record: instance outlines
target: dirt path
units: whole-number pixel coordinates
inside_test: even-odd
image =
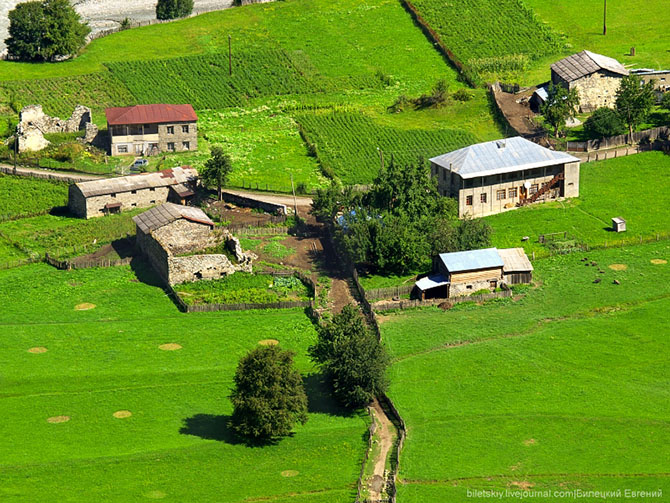
[[[386,461],[393,445],[394,439],[394,428],[390,420],[376,398],[370,408],[375,417],[381,425],[376,432],[378,436],[380,444],[380,449],[378,455],[374,461],[374,470],[372,476],[368,482],[368,490],[369,494],[368,501],[374,502],[378,501],[382,501],[382,494],[386,484]]]

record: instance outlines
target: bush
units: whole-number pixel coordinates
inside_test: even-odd
[[[290,434],[295,422],[303,424],[307,421],[307,400],[301,375],[294,367],[293,360],[294,353],[280,349],[278,346],[259,346],[240,360],[234,378],[234,388],[230,398],[234,407],[231,423],[233,429],[240,435],[254,439],[269,439]]]
[[[156,17],[160,20],[166,20],[179,18],[188,16],[192,13],[193,5],[193,0],[158,0],[156,7]]]
[[[592,115],[584,122],[584,130],[591,138],[602,138],[614,136],[626,133],[626,126],[621,117],[614,109],[603,107],[594,111]]]
[[[15,9],[9,12],[9,37],[6,41],[8,54],[12,58],[24,61],[54,61],[60,57],[73,56],[85,43],[86,37],[90,32],[90,28],[80,21],[80,17],[72,7],[67,0],[45,0],[43,1],[31,1],[18,4]]]
[[[473,97],[473,95],[464,88],[461,88],[452,94],[453,99],[459,101],[463,102],[470,101]]]

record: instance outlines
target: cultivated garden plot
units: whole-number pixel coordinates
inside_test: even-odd
[[[146,265],[65,272],[39,264],[2,272],[0,298],[6,307],[0,316],[5,336],[0,344],[4,386],[0,398],[7,413],[0,421],[3,430],[17,440],[2,447],[4,492],[30,501],[45,496],[70,499],[75,491],[81,500],[129,501],[160,496],[181,501],[190,499],[238,501],[251,497],[298,501],[352,501],[365,443],[361,436],[368,423],[367,414],[345,414],[332,402],[308,360],[305,349],[316,339],[313,325],[301,310],[182,314],[158,285],[158,280]],[[228,397],[237,360],[260,342],[270,339],[296,352],[295,362],[305,377],[310,409],[308,424],[296,428],[294,436],[261,448],[248,446],[235,437],[226,425],[232,410]],[[26,485],[27,475],[36,483]],[[20,302],[14,292],[22,291]],[[102,476],[108,483],[98,484]]]
[[[467,489],[631,489],[668,488],[668,481],[659,475],[666,472],[670,431],[667,427],[668,397],[665,382],[668,372],[666,327],[670,295],[668,287],[670,248],[666,242],[589,253],[587,262],[579,253],[536,261],[535,287],[518,300],[507,299],[478,306],[461,305],[443,313],[438,308],[400,313],[384,318],[381,331],[396,360],[392,368],[392,396],[408,426],[409,434],[401,459],[401,495],[409,501],[463,499]]]

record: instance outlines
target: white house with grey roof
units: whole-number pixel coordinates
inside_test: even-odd
[[[614,107],[616,96],[622,77],[629,75],[629,71],[615,59],[585,50],[563,59],[551,65],[551,80],[554,85],[560,85],[568,89],[576,89],[580,99],[580,112],[590,112],[601,107]]]
[[[147,207],[171,201],[184,205],[194,194],[197,182],[198,174],[196,170],[188,166],[183,166],[156,172],[82,182],[69,186],[69,208],[72,213],[83,218],[89,218],[118,213],[136,208]]]
[[[579,174],[580,160],[566,153],[548,149],[521,137],[514,137],[476,144],[430,159],[432,176],[437,177],[440,195],[457,198],[459,219],[466,216],[479,217],[494,214],[525,205],[549,200],[579,197]]]

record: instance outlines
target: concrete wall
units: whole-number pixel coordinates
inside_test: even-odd
[[[580,168],[580,162],[574,162],[572,163],[567,163],[564,168],[565,178],[563,182],[563,197],[568,198],[579,197]]]
[[[111,146],[110,149],[112,155],[151,155],[150,144],[157,144],[158,152],[164,152],[173,151],[177,152],[197,150],[197,122],[177,122],[175,123],[158,124],[158,134],[153,134],[112,136],[112,128],[108,126]],[[119,146],[127,146],[127,152],[119,152]],[[168,127],[172,127],[175,132],[170,135],[168,132]],[[169,143],[174,144],[174,150],[168,149]],[[188,132],[183,132],[182,127],[188,127]],[[184,147],[184,142],[189,142],[188,148]]]
[[[122,203],[121,211],[126,211],[130,209],[136,208],[148,207],[166,202],[170,191],[169,187],[158,187],[152,188],[140,189],[136,191],[125,192],[89,197],[86,202],[86,218],[92,218],[106,215],[105,205],[112,203]]]

